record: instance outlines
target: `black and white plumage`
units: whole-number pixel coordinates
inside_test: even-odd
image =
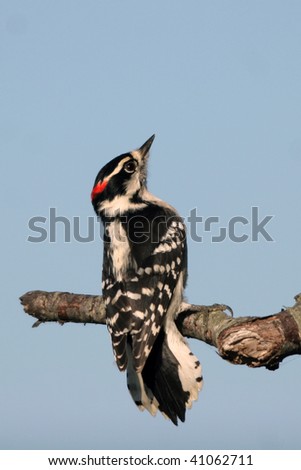
[[[155,136],[151,136],[138,150],[120,155],[105,165],[97,175],[91,195],[93,205],[96,212],[101,218],[104,225],[104,250],[102,283],[103,297],[106,304],[106,315],[108,329],[111,335],[114,355],[118,368],[122,371],[127,369],[127,381],[129,390],[136,404],[141,410],[146,409],[153,415],[159,410],[176,425],[178,418],[184,422],[186,408],[190,408],[202,385],[201,366],[177,328],[174,321],[183,301],[183,292],[187,277],[187,257],[186,236],[184,223],[174,208],[151,194],[146,187],[148,153]]]

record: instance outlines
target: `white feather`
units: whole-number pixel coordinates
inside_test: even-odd
[[[186,407],[189,408],[192,406],[192,402],[198,398],[198,394],[202,386],[202,381],[198,380],[201,376],[201,367],[198,360],[191,352],[186,341],[180,333],[175,325],[174,320],[181,307],[183,295],[183,275],[181,274],[177,283],[170,306],[166,315],[165,328],[168,346],[179,363],[179,377],[184,391],[189,392],[189,398]]]
[[[112,259],[113,273],[114,276],[117,281],[122,281],[123,278],[129,267],[136,267],[133,259],[131,255],[131,251],[128,239],[125,231],[121,224],[117,219],[115,221],[107,225],[106,229],[111,242],[110,245],[110,254]]]

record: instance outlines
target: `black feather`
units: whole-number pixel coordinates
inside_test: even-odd
[[[162,329],[156,339],[156,340],[142,372],[142,376],[145,383],[153,393],[160,405],[159,409],[168,416],[176,426],[178,417],[183,423],[185,419],[186,404],[189,398],[189,392],[184,391],[181,384],[179,376],[179,363],[169,348],[166,339],[165,333]]]

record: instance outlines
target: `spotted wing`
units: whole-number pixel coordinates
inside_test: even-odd
[[[150,253],[128,280],[113,283],[105,287],[105,294],[107,306],[107,325],[112,337],[112,343],[116,361],[120,370],[124,370],[127,365],[127,350],[131,347],[133,366],[138,373],[142,370],[161,328],[166,314],[172,302],[176,302],[172,308],[176,309],[182,298],[182,286],[185,281],[187,264],[185,229],[183,223],[180,219],[171,221],[169,226],[157,244],[153,245]]]

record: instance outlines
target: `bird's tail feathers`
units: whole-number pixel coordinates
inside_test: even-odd
[[[178,418],[184,423],[186,408],[191,408],[193,401],[198,398],[198,394],[202,386],[201,366],[198,360],[190,350],[186,342],[172,321],[166,330],[161,330],[156,340],[144,367],[141,373],[137,373],[132,366],[131,359],[128,360],[127,377],[129,390],[136,404],[141,410],[146,409],[154,416],[158,409],[177,426]]]
[[[137,372],[134,368],[133,364],[131,347],[128,343],[127,348],[127,355],[128,359],[127,364],[127,386],[132,397],[135,403],[142,412],[145,409],[147,409],[151,415],[155,416],[159,406],[158,402],[154,396],[152,392],[143,381],[142,374]]]
[[[178,373],[183,391],[190,393],[185,404],[186,408],[190,409],[194,401],[198,399],[198,395],[202,387],[203,383],[202,368],[200,363],[196,356],[191,351],[186,341],[179,332],[175,324],[172,322],[169,327],[169,331],[166,338],[169,349],[176,359],[179,365],[178,368]]]

